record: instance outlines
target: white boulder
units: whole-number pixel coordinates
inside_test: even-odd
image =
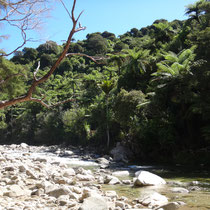
[[[139,171],[135,174],[137,175],[137,179],[134,182],[134,186],[146,186],[159,185],[166,184],[166,181],[160,177],[152,173],[145,171]]]

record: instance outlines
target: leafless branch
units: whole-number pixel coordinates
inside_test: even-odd
[[[70,18],[72,18],[70,13],[63,1],[64,0],[60,0],[60,2],[61,2],[63,6]]]
[[[37,81],[37,80],[36,76],[40,68],[40,61],[38,61],[38,65],[35,72],[33,74],[34,80]]]
[[[13,29],[14,27],[19,29],[23,40],[22,43],[9,53],[2,53],[1,52],[0,57],[4,56],[4,57],[8,56],[12,54],[24,46],[29,39],[27,39],[27,34],[25,33],[29,30],[33,30],[39,25],[42,18],[45,13],[49,10],[46,5],[48,4],[46,4],[48,0],[17,0],[7,0],[2,2],[4,3],[4,4],[0,14],[0,22],[3,23],[9,24]]]
[[[26,95],[24,95],[20,97],[9,100],[3,101],[0,102],[0,109],[2,109],[15,104],[24,102],[28,101],[32,101],[40,103],[46,107],[48,107],[50,106],[43,102],[43,99],[36,99],[32,97],[33,94],[37,86],[43,83],[50,78],[50,77],[54,72],[60,64],[63,59],[65,58],[68,51],[69,47],[71,43],[72,38],[75,33],[81,30],[83,30],[86,28],[80,26],[76,29],[78,22],[80,15],[81,17],[81,12],[79,15],[77,19],[75,19],[74,13],[76,2],[76,0],[74,0],[71,12],[71,19],[73,24],[70,32],[65,46],[63,51],[57,60],[50,69],[44,76],[39,79],[36,78],[36,73],[38,70],[35,71],[34,78],[30,87]],[[59,102],[58,104],[61,104],[65,102],[65,103],[73,99],[69,99],[63,102]],[[37,69],[39,69],[38,66]],[[21,0],[24,1],[26,0]]]

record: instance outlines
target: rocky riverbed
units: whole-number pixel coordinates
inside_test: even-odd
[[[18,145],[0,145],[0,209],[11,210],[61,209],[62,210],[68,209],[75,210],[109,210],[140,209],[171,210],[178,209],[186,204],[180,200],[169,200],[166,195],[160,194],[166,185],[170,189],[171,193],[178,193],[187,194],[191,190],[200,190],[198,182],[192,182],[184,185],[178,182],[168,182],[156,175],[145,170],[137,170],[139,167],[129,167],[123,168],[123,163],[115,163],[110,156],[100,157],[83,150],[83,149],[78,150],[77,148],[63,149],[53,146],[49,147],[39,146],[41,147],[30,146],[24,143]],[[140,188],[147,189],[141,195],[137,194],[131,197],[127,197],[119,194],[107,186],[125,186],[129,188]],[[132,173],[133,178],[129,177]]]

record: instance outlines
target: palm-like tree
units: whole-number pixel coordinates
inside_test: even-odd
[[[161,22],[157,24],[153,24],[154,27],[155,25],[156,30],[155,37],[156,41],[167,42],[171,39],[170,38],[171,34],[174,34],[175,32],[175,31],[170,24],[171,23],[165,22]]]
[[[178,54],[176,54],[173,52],[169,52],[164,55],[165,60],[158,63],[157,64],[158,69],[157,72],[156,72],[151,75],[159,78],[163,78],[176,77],[180,75],[191,73],[190,70],[190,68],[191,64],[195,57],[194,51],[195,47],[190,48],[192,49],[186,49],[182,51]]]
[[[108,54],[106,55],[110,57],[109,58],[108,62],[110,63],[113,63],[117,65],[118,69],[118,76],[122,75],[121,74],[121,68],[125,61],[125,58],[128,56],[125,54]]]
[[[149,59],[148,60],[150,52],[149,50],[145,50],[139,49],[141,50],[132,49],[134,50],[128,49],[128,50],[124,50],[125,54],[126,52],[127,62],[126,69],[129,71],[134,72],[132,73],[142,74],[146,72],[146,66],[149,62],[148,63]]]
[[[204,13],[203,12],[201,5],[202,7],[202,4],[206,2],[206,0],[200,0],[196,2],[196,3],[188,5],[186,9],[185,15],[186,14],[187,16],[188,14],[191,20],[196,20],[197,22],[201,24],[200,16]]]
[[[109,147],[110,141],[110,137],[109,122],[110,118],[109,109],[108,103],[109,97],[109,95],[112,89],[114,88],[115,84],[114,80],[104,80],[101,85],[100,84],[102,90],[105,94],[106,104],[106,125],[107,141],[107,147]]]

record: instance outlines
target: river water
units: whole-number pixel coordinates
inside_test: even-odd
[[[161,194],[166,196],[170,201],[181,201],[187,204],[179,209],[182,210],[210,210],[210,174],[208,170],[200,169],[193,169],[188,168],[188,169],[181,167],[169,167],[171,168],[163,167],[152,167],[148,167],[148,172],[149,171],[152,172],[160,176],[165,179],[169,183],[179,183],[184,188],[189,190],[189,193],[175,193],[170,190],[174,187],[170,184],[165,185],[157,187],[152,186],[146,187],[140,187],[136,188],[124,185],[114,185],[116,186],[104,185],[103,188],[105,190],[113,190],[117,192],[121,196],[125,196],[131,199],[141,197],[141,195],[147,194],[155,191]],[[122,177],[123,180],[127,178],[132,179],[133,175],[128,177]],[[194,187],[192,184],[190,187],[190,183],[194,183]],[[143,167],[145,171],[147,167]]]

